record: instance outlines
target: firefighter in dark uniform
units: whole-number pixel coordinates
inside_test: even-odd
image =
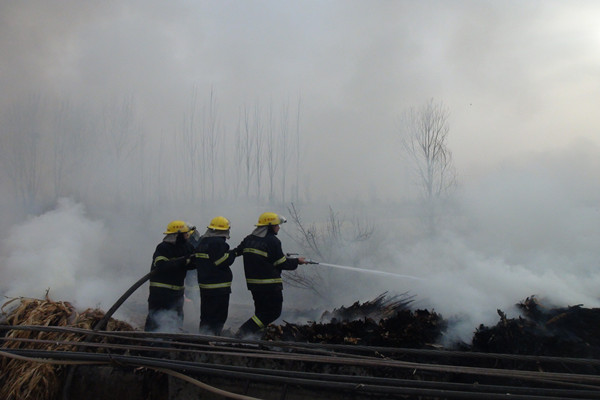
[[[196,265],[201,304],[199,331],[203,333],[219,336],[227,319],[233,274],[230,268],[236,257],[236,250],[230,250],[230,246],[226,241],[229,237],[230,223],[227,218],[219,216],[212,219],[205,234],[201,238],[193,256]]]
[[[301,257],[297,258],[285,258],[280,241],[276,236],[280,228],[280,224],[286,222],[285,218],[271,212],[267,212],[260,215],[254,231],[244,239],[236,249],[236,254],[242,254],[247,287],[251,291],[254,302],[255,314],[243,324],[235,335],[241,337],[259,332],[281,315],[283,299],[282,292],[283,288],[281,274],[282,270],[295,270],[299,264],[305,264],[305,259]]]
[[[151,269],[152,274],[150,278],[148,304],[148,313],[145,324],[144,331],[173,331],[180,330],[183,324],[184,284],[187,270],[194,268],[191,258],[193,247],[188,240],[195,228],[180,220],[175,220],[168,224],[163,241],[157,245],[153,258]]]

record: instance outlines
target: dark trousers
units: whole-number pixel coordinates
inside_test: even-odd
[[[259,290],[251,292],[254,300],[255,312],[254,316],[245,322],[238,331],[237,335],[242,336],[255,333],[265,328],[269,324],[277,319],[281,314],[282,310],[283,296],[281,290]]]
[[[228,316],[228,310],[230,297],[230,293],[218,294],[206,293],[206,291],[202,290],[200,295],[201,299],[201,312],[199,329],[201,334],[204,333],[212,335],[219,336],[221,333]]]

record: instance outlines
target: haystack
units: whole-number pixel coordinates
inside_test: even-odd
[[[9,400],[42,399],[49,400],[56,399],[60,393],[63,383],[65,367],[53,364],[25,361],[3,357],[0,360],[0,398]],[[79,314],[70,302],[52,301],[47,294],[45,299],[19,298],[12,298],[1,306],[2,318],[6,325],[75,327],[85,329],[91,329],[105,314],[99,309],[88,309]],[[19,349],[73,351],[77,349],[77,345],[71,343],[85,340],[85,335],[77,333],[36,331],[28,330],[7,330],[0,349]],[[131,326],[123,322],[111,319],[106,330],[134,330]],[[45,342],[20,341],[14,339],[32,339]],[[60,342],[71,342],[66,344]]]

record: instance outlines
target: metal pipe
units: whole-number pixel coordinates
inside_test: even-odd
[[[511,393],[493,393],[482,391],[447,390],[447,389],[398,386],[393,385],[361,384],[333,381],[326,381],[285,376],[265,375],[261,373],[225,370],[214,365],[207,367],[202,366],[197,363],[178,361],[153,359],[141,357],[109,354],[102,354],[44,351],[37,350],[9,349],[5,353],[21,355],[25,354],[48,358],[52,356],[59,356],[64,360],[98,362],[107,362],[115,363],[120,366],[127,365],[135,367],[166,368],[173,370],[185,370],[207,375],[237,379],[249,379],[255,381],[314,387],[324,389],[341,390],[356,393],[388,394],[395,395],[415,395],[448,398],[479,399],[483,397],[490,399],[546,400],[594,398],[598,396],[598,391],[562,391],[560,397],[555,397],[556,391],[549,391],[550,396],[529,394],[523,395]],[[477,389],[477,385],[473,385],[473,389]],[[579,397],[565,397],[576,395]]]

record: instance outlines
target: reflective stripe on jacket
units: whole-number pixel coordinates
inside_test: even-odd
[[[214,295],[231,293],[231,288],[233,276],[230,266],[235,260],[235,254],[230,250],[225,238],[220,236],[210,236],[201,238],[195,253],[197,268],[198,286],[204,294]]]
[[[281,270],[293,270],[297,268],[298,264],[297,259],[287,259],[284,254],[279,240],[272,231],[268,231],[265,237],[261,237],[253,235],[248,235],[237,248],[237,252],[243,254],[245,276],[248,289],[252,291],[257,290],[283,290],[281,274]]]

